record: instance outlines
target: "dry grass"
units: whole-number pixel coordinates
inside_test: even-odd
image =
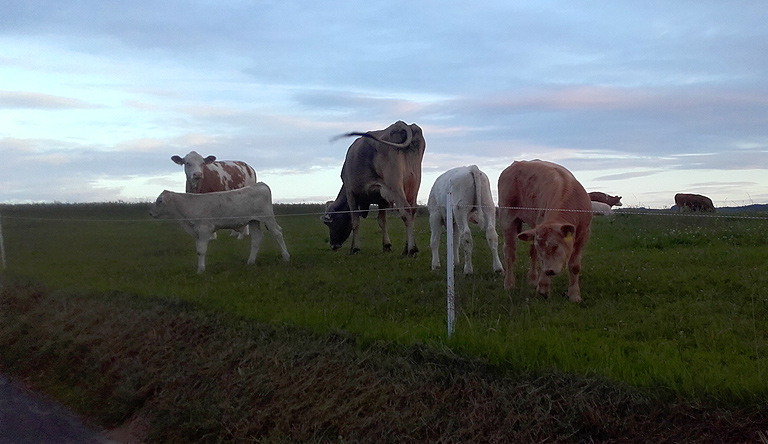
[[[668,394],[643,392],[600,379],[558,374],[513,373],[451,352],[417,345],[407,347],[379,341],[362,347],[350,333],[317,334],[295,327],[279,327],[196,309],[192,306],[118,294],[89,296],[56,293],[34,283],[4,282],[0,296],[0,369],[24,378],[110,428],[139,417],[148,424],[147,441],[168,443],[205,442],[373,442],[377,443],[440,442],[657,442],[760,442],[760,430],[768,430],[768,408],[764,405],[707,405],[685,401]]]

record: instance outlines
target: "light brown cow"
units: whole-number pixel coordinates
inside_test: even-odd
[[[508,289],[515,286],[514,267],[517,239],[532,242],[530,249],[531,267],[528,274],[529,282],[537,285],[537,292],[546,297],[550,292],[550,277],[559,274],[566,265],[569,271],[568,298],[574,302],[581,302],[579,276],[583,249],[591,233],[592,208],[589,197],[583,187],[567,169],[557,164],[539,160],[514,162],[502,172],[498,180],[500,219],[500,224],[504,239],[504,251],[506,260],[504,286]],[[529,225],[530,229],[522,231],[522,223]]]
[[[622,196],[612,196],[602,192],[590,192],[589,195],[591,201],[600,202],[606,204],[610,206],[622,206],[621,200]]]
[[[709,197],[697,194],[679,193],[675,195],[674,199],[679,211],[691,211],[714,212],[716,211],[713,203]]]
[[[352,232],[351,253],[359,252],[359,229],[360,217],[367,217],[371,204],[377,204],[379,208],[378,219],[382,234],[383,247],[385,251],[391,249],[391,244],[386,227],[386,209],[390,207],[396,208],[406,225],[407,239],[403,253],[413,257],[418,251],[415,242],[414,221],[417,204],[416,200],[421,180],[421,165],[426,145],[421,128],[417,125],[398,121],[385,129],[363,133],[355,132],[343,134],[337,137],[361,136],[350,145],[341,173],[342,187],[335,201],[329,202],[322,220],[329,228],[329,237],[332,250],[338,249]]]

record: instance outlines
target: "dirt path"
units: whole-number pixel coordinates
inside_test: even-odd
[[[37,393],[31,391],[19,383],[0,375],[0,443],[7,444],[128,444],[128,441],[112,436],[114,432],[102,432],[95,427],[87,423],[79,416],[56,402]]]

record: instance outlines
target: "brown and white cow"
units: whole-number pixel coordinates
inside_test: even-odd
[[[256,171],[244,161],[217,161],[215,156],[211,155],[204,158],[195,151],[191,151],[183,158],[177,155],[170,157],[176,164],[184,166],[186,178],[186,193],[204,193],[224,191],[242,188],[257,183]],[[244,235],[248,235],[248,226],[233,230],[233,235],[237,235],[238,239],[242,239]]]
[[[198,258],[197,272],[202,273],[205,269],[205,260],[209,241],[218,229],[233,228],[250,226],[251,246],[248,264],[254,264],[263,236],[260,226],[262,222],[280,246],[284,260],[288,261],[290,257],[284,242],[281,228],[275,220],[270,189],[263,181],[250,186],[234,190],[198,194],[190,193],[177,193],[166,190],[162,192],[150,209],[150,215],[155,218],[164,218],[178,220],[184,229],[195,238]]]
[[[674,197],[674,199],[679,211],[691,211],[712,212],[716,212],[713,202],[709,197],[697,194],[678,193]]]
[[[430,216],[432,262],[430,267],[434,270],[440,267],[439,248],[441,235],[446,226],[446,201],[449,191],[452,197],[453,243],[454,257],[459,260],[459,244],[461,244],[464,255],[464,274],[473,273],[472,254],[473,240],[469,225],[470,221],[476,223],[486,232],[486,239],[492,255],[493,270],[500,273],[504,271],[498,252],[498,236],[496,230],[496,208],[491,192],[489,178],[475,165],[451,168],[439,176],[435,181],[429,194],[428,205]]]
[[[589,197],[591,201],[600,202],[606,204],[610,206],[622,206],[621,200],[622,196],[612,196],[602,192],[590,192]]]
[[[568,298],[574,302],[581,302],[579,278],[583,250],[591,233],[592,208],[589,196],[582,186],[567,169],[554,163],[538,160],[514,162],[502,172],[498,180],[500,223],[503,234],[506,264],[504,287],[508,289],[515,286],[514,267],[517,239],[532,242],[530,249],[531,267],[528,275],[529,283],[537,285],[537,292],[545,297],[549,295],[551,278],[567,267],[569,274]],[[523,223],[527,224],[531,229],[522,231]]]
[[[244,161],[217,161],[215,156],[208,156],[204,158],[194,150],[182,158],[176,154],[170,158],[177,164],[184,166],[186,177],[186,193],[204,193],[237,189],[257,183],[256,171]]]
[[[360,248],[359,229],[360,217],[366,217],[372,204],[378,204],[378,220],[382,233],[382,243],[385,251],[392,249],[386,226],[386,209],[392,207],[398,211],[405,224],[407,239],[403,253],[413,257],[418,251],[415,241],[414,222],[417,206],[416,200],[421,180],[421,165],[426,146],[421,128],[417,125],[399,121],[382,130],[347,133],[336,137],[360,136],[349,147],[341,173],[342,186],[335,201],[329,202],[322,220],[328,226],[331,249],[338,249],[352,232],[351,253],[357,253]]]

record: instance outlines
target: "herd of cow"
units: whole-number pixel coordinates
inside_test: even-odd
[[[611,206],[621,206],[621,197],[598,192],[588,193],[566,168],[545,160],[514,161],[498,178],[498,207],[494,204],[488,177],[475,165],[450,169],[437,178],[429,194],[428,207],[430,214],[432,269],[440,268],[439,250],[440,238],[446,226],[446,199],[449,192],[452,197],[454,257],[459,258],[459,250],[463,251],[464,273],[473,273],[471,255],[474,242],[468,224],[476,223],[485,231],[493,262],[493,271],[504,274],[504,288],[509,289],[515,286],[514,267],[517,239],[531,243],[528,280],[543,297],[550,293],[550,279],[567,268],[569,275],[568,298],[575,303],[581,301],[579,285],[582,251],[591,233],[590,226],[593,214],[612,214]],[[416,200],[421,181],[421,166],[426,144],[421,127],[399,121],[382,130],[341,134],[337,138],[359,136],[349,147],[341,172],[342,186],[335,200],[328,202],[322,220],[328,226],[330,246],[336,251],[351,236],[351,253],[359,252],[359,219],[367,217],[371,205],[377,204],[384,251],[392,250],[386,225],[388,208],[397,211],[405,225],[407,238],[403,254],[413,257],[418,251],[415,241],[414,220],[417,208]],[[251,246],[248,264],[254,263],[262,240],[261,223],[265,225],[280,247],[285,261],[290,259],[280,228],[275,219],[270,188],[264,182],[258,182],[255,170],[241,161],[217,161],[214,156],[203,157],[193,151],[183,157],[171,156],[174,162],[185,167],[186,193],[163,191],[149,210],[152,216],[178,220],[186,231],[195,238],[199,273],[204,271],[208,244],[219,229],[231,229],[239,238],[250,233]],[[714,211],[712,201],[704,196],[678,193],[674,198],[679,210]],[[497,215],[503,237],[504,264],[499,258],[496,225]]]

